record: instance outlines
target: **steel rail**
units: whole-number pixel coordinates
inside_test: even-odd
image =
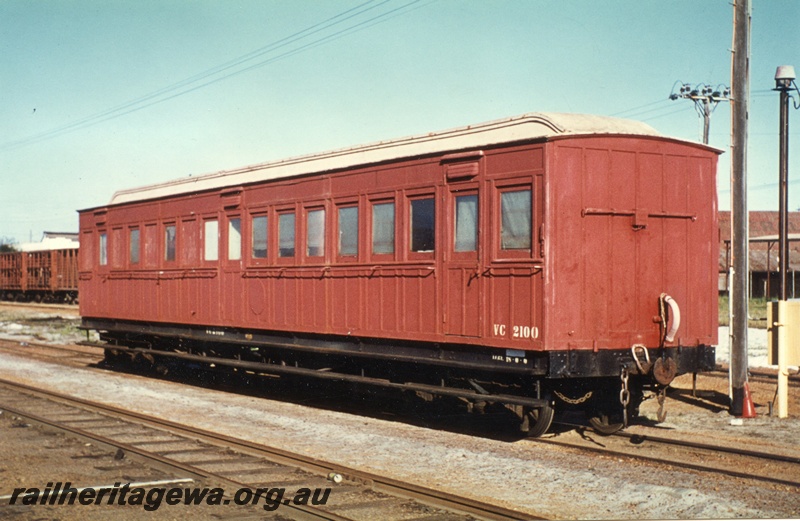
[[[61,422],[52,420],[12,407],[0,405],[3,410],[15,416],[48,429],[64,432],[81,439],[92,442],[103,448],[113,450],[122,450],[127,456],[160,470],[201,481],[205,481],[228,485],[235,487],[247,487],[249,484],[226,478],[218,474],[210,473],[196,467],[110,438],[78,428],[69,426]],[[282,507],[291,509],[294,518],[303,521],[352,521],[351,519],[329,512],[305,505],[297,505],[290,503],[282,503]],[[11,386],[3,380],[2,385]],[[26,391],[40,393],[40,390],[31,391]]]
[[[89,351],[73,348],[69,345],[63,344],[49,344],[41,342],[24,340],[15,340],[4,338],[0,338],[0,349],[5,349],[10,350],[21,347],[31,347],[47,349],[70,353],[74,355],[83,355],[89,357],[96,357],[102,360],[104,356],[102,352],[98,353],[94,353]],[[16,354],[30,354],[24,351],[12,351]]]
[[[727,468],[683,461],[650,455],[636,454],[603,446],[591,445],[552,438],[528,438],[529,442],[565,447],[632,460],[648,462],[710,473],[720,474],[732,477],[747,479],[794,487],[800,486],[800,481],[792,481],[771,476],[755,474]],[[606,438],[625,438],[636,444],[640,444],[646,441],[668,445],[726,454],[731,454],[780,463],[800,464],[800,458],[744,449],[738,449],[682,440],[623,432],[619,432],[608,436],[600,435]],[[560,423],[564,425],[568,425],[579,428],[587,428],[583,425],[574,425],[566,423]]]
[[[760,370],[757,368],[748,368],[749,380],[756,378],[766,382],[777,382],[777,371]],[[714,369],[716,370],[703,372],[703,375],[715,378],[729,378],[729,374],[727,369]],[[788,374],[788,378],[791,385],[800,385],[800,373]]]
[[[79,307],[77,304],[42,303],[30,302],[20,302],[0,300],[0,307],[17,308],[32,308],[36,309],[59,310],[74,312],[76,313],[76,318],[78,317]]]
[[[426,505],[474,516],[479,519],[498,520],[544,519],[527,513],[495,505],[391,478],[325,461],[277,448],[268,446],[151,416],[34,387],[6,380],[0,378],[0,385],[19,390],[69,405],[77,405],[85,409],[165,430],[174,434],[190,437],[213,445],[232,449],[242,453],[267,459],[273,462],[297,468],[320,475],[338,474],[351,481],[365,484],[374,490],[395,496],[415,500]],[[187,468],[186,472],[206,473],[204,470]]]
[[[637,444],[647,441],[663,444],[680,446],[699,449],[747,456],[761,459],[778,461],[796,464],[800,464],[800,457],[788,456],[766,452],[715,445],[672,438],[668,438],[644,434],[636,434],[623,431],[610,435],[626,438]],[[47,344],[35,342],[25,342],[31,346],[45,348],[88,356],[98,356],[102,359],[102,355],[70,348],[69,346],[56,344]],[[555,422],[561,424],[582,428],[584,425]],[[770,377],[775,375],[759,373],[758,376]],[[0,383],[10,383],[5,381],[0,379]],[[90,346],[99,349],[103,348],[98,346]],[[7,341],[0,339],[0,344]],[[9,344],[17,341],[8,340]],[[78,401],[80,399],[72,398],[72,400]],[[136,414],[129,411],[128,414]],[[329,470],[323,467],[323,471]],[[714,374],[709,376],[718,376]]]
[[[629,439],[633,443],[638,444],[648,441],[655,443],[698,449],[744,456],[771,461],[783,462],[800,465],[800,457],[791,456],[734,447],[729,447],[673,438],[668,438],[643,434],[637,434],[625,432],[616,432],[613,436],[625,438]]]

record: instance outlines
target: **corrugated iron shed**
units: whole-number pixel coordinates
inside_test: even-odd
[[[751,272],[757,272],[778,271],[778,234],[779,212],[775,211],[754,211],[749,214],[750,253],[749,258]],[[790,261],[789,266],[789,271],[800,271],[800,212],[789,212]],[[730,254],[731,223],[730,211],[719,211],[720,240],[719,269],[721,273],[727,271],[727,260]]]

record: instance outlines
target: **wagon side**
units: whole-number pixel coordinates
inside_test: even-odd
[[[77,301],[78,287],[78,248],[12,252],[0,254],[0,297],[7,300],[47,302],[63,302],[72,303]]]
[[[543,371],[544,358],[532,356],[544,348],[541,336],[543,268],[541,228],[545,146],[542,142],[505,145],[394,161],[299,178],[273,180],[241,186],[81,211],[81,312],[88,323],[102,327],[102,318],[170,327],[179,325],[216,338],[233,335],[227,328],[305,337],[307,343],[330,341],[339,349],[386,354],[416,343],[409,352],[429,351],[419,359],[424,363],[444,350],[453,362],[481,359],[487,368]]]
[[[24,271],[23,260],[23,252],[7,252],[5,253],[0,253],[0,290],[2,298],[6,300],[13,300],[17,294],[23,291],[23,275]]]

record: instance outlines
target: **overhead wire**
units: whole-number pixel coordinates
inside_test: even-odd
[[[364,8],[376,0],[369,0],[365,2],[316,24],[243,55],[147,94],[101,112],[70,123],[35,136],[4,145],[3,148],[36,142],[99,123],[151,106],[159,102],[177,97],[173,96],[151,103],[145,103],[164,95],[225,71],[311,35],[327,28],[344,22],[390,1],[385,0],[373,6]],[[191,89],[184,92],[190,92],[197,89]]]
[[[374,2],[376,0],[369,0],[365,2],[316,24],[250,52],[162,88],[93,115],[85,117],[62,126],[32,137],[7,144],[6,146],[20,145],[43,140],[74,130],[112,119],[108,116],[121,116],[131,112],[121,112],[130,108],[219,73],[241,64],[286,45],[332,26],[350,19],[385,3],[390,0],[385,0],[374,6],[358,11],[360,9]],[[335,23],[335,19],[345,17]]]
[[[622,111],[612,114],[609,116],[620,117],[624,116],[629,117],[631,116],[626,116],[630,113],[637,113],[641,110],[652,106],[657,104],[661,104],[669,100],[665,99],[661,99]],[[650,111],[644,111],[645,113]],[[650,109],[653,110],[658,110],[656,109]]]
[[[329,42],[370,27],[429,4],[435,0],[413,9],[406,9],[422,0],[412,0],[400,6],[349,26],[343,28],[298,47],[248,66],[219,76],[223,73],[335,26],[344,23],[392,1],[386,0],[375,3],[376,0],[369,0],[352,8],[295,33],[221,64],[169,85],[133,99],[111,108],[35,135],[1,144],[0,149],[10,149],[42,141],[85,128],[138,111],[192,92],[207,86],[325,44]],[[197,83],[208,78],[213,78],[203,83]]]
[[[671,103],[672,100],[668,97],[667,97],[611,114],[610,116],[640,119],[643,121],[648,121],[671,115],[689,110],[691,107],[687,106],[677,107]]]
[[[682,107],[660,114],[649,117],[642,119],[645,121],[649,121],[676,114],[683,112],[692,110],[692,107],[688,105],[683,105]]]
[[[396,13],[409,6],[419,2],[422,0],[414,0],[404,5],[362,22],[322,38],[268,59],[254,64],[242,69],[235,71],[228,75],[220,78],[216,78],[178,94],[179,95],[190,92],[228,78],[259,68],[277,61],[328,43],[332,41],[375,25],[387,21],[395,16],[388,17],[392,14],[396,16],[401,13]],[[159,101],[165,101],[178,95],[174,95]]]

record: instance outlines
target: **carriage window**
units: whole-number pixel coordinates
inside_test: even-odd
[[[228,260],[241,260],[241,219],[237,218],[231,218],[228,222]]]
[[[252,220],[252,258],[258,258],[263,259],[267,257],[267,216],[255,216]]]
[[[204,260],[209,261],[214,261],[218,260],[219,252],[218,254],[219,246],[219,228],[217,220],[208,220],[204,222]]]
[[[293,257],[295,254],[295,214],[292,213],[279,214],[279,257]]]
[[[339,237],[339,242],[338,247],[339,255],[346,256],[354,256],[358,254],[358,207],[355,206],[339,208],[339,223],[338,227]]]
[[[176,257],[176,226],[173,224],[165,226],[165,254],[164,261],[174,261]]]
[[[315,257],[324,255],[325,221],[325,209],[314,210],[309,211],[307,217],[307,248],[306,255],[310,257]]]
[[[478,195],[465,195],[455,197],[455,236],[454,251],[459,252],[477,251],[478,225]]]
[[[140,255],[140,231],[137,227],[130,230],[130,264],[138,264]]]
[[[394,233],[395,211],[394,202],[382,203],[373,205],[372,239],[372,249],[374,254],[389,254],[394,253]]]
[[[108,264],[107,233],[99,233],[99,265],[104,266]]]
[[[510,191],[501,193],[501,248],[505,250],[522,250],[531,248],[531,189],[526,190]]]
[[[412,200],[410,203],[411,213],[411,251],[416,252],[430,252],[434,250],[435,240],[435,206],[433,198]]]

